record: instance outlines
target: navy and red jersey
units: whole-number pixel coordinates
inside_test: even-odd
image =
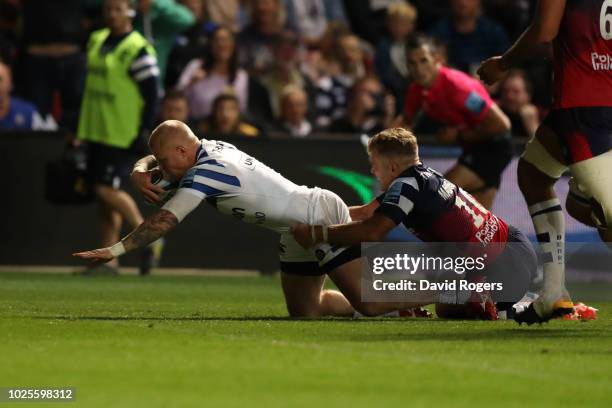
[[[612,106],[612,0],[567,0],[564,13],[557,36],[553,42],[554,88],[554,109],[600,106]]]
[[[385,215],[397,224],[402,223],[420,239],[427,242],[454,242],[479,243],[485,246],[490,243],[506,243],[508,239],[508,225],[485,208],[467,192],[444,178],[441,174],[422,164],[418,164],[407,169],[393,181],[386,192],[377,198],[380,205],[375,212]]]

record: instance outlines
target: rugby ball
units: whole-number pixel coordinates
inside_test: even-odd
[[[160,187],[165,191],[157,194],[162,201],[156,205],[161,207],[174,196],[178,187],[179,183],[171,181],[164,179],[161,171],[157,172],[152,176],[151,183]]]

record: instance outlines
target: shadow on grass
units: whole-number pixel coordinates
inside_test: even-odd
[[[54,320],[81,321],[187,321],[219,321],[238,322],[261,321],[270,321],[291,322],[298,321],[313,322],[354,323],[364,324],[365,323],[384,323],[386,322],[395,323],[399,322],[397,318],[363,318],[355,319],[348,317],[335,317],[307,318],[276,316],[247,316],[243,317],[231,316],[203,316],[199,315],[187,316],[84,316],[62,315],[55,315],[19,316],[16,315],[12,316],[5,316],[0,318],[19,319]],[[415,322],[437,323],[443,321],[438,319],[402,319],[402,321],[411,322]]]
[[[612,331],[598,328],[574,328],[570,327],[564,328],[537,327],[504,329],[493,324],[489,327],[479,327],[477,331],[467,327],[456,329],[449,327],[445,330],[410,332],[404,332],[376,334],[352,335],[346,339],[355,342],[375,342],[424,341],[455,342],[460,341],[488,341],[527,340],[531,341],[536,340],[565,339],[569,342],[580,339],[589,339],[595,337],[600,338],[612,338]],[[612,354],[612,350],[605,350],[605,354]]]
[[[500,322],[464,321],[441,319],[401,319],[400,323],[397,318],[363,318],[359,319],[343,318],[323,318],[311,319],[274,316],[249,316],[245,317],[227,316],[93,316],[48,315],[46,316],[12,316],[11,318],[46,320],[82,321],[187,322],[292,322],[299,321],[321,323],[337,323],[366,325],[371,324],[401,323],[402,326],[395,326],[392,332],[377,333],[365,332],[356,336],[355,332],[335,333],[332,339],[327,336],[321,337],[320,341],[341,339],[356,342],[430,341],[451,342],[456,341],[529,339],[565,339],[572,340],[584,338],[612,338],[612,330],[605,326],[595,326],[589,323],[569,322],[565,325],[552,327],[548,325],[525,327],[501,325]],[[475,322],[474,326],[464,324]],[[462,324],[458,328],[455,324]]]

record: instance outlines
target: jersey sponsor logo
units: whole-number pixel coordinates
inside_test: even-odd
[[[495,235],[499,229],[498,219],[494,216],[492,216],[475,235],[475,238],[484,245],[486,245],[492,242]]]
[[[486,105],[485,101],[476,91],[472,91],[468,96],[465,102],[464,106],[473,114],[478,115],[482,112]]]
[[[612,70],[612,56],[605,54],[600,54],[596,52],[591,52],[591,59],[593,70],[597,71],[604,70]]]

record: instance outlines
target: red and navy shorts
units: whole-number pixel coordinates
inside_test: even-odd
[[[553,130],[558,137],[567,166],[602,154],[612,149],[612,107],[578,107],[576,108],[557,109],[550,112],[542,123]]]

